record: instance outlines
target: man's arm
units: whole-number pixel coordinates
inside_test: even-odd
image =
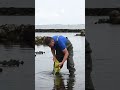
[[[55,61],[56,57],[55,53],[55,49],[51,48],[51,50],[53,57],[53,61]]]
[[[52,55],[55,57],[55,49],[51,48]]]
[[[67,59],[69,55],[69,53],[67,49],[66,48],[63,50],[64,56],[62,62],[61,61],[60,66],[64,64],[64,63]]]

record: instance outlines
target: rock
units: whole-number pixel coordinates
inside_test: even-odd
[[[111,17],[115,17],[120,16],[120,12],[117,10],[113,10],[112,13],[111,11],[109,16]]]
[[[38,54],[44,54],[46,52],[40,51],[34,53]]]
[[[120,12],[117,10],[113,10],[113,11],[109,13],[109,19],[104,19],[106,18],[100,19],[96,22],[94,24],[109,23],[114,24],[120,24]]]
[[[21,61],[22,66],[24,63],[24,61]]]
[[[7,41],[14,43],[12,42],[18,42],[16,43],[21,42],[19,43],[24,42],[30,46],[30,47],[34,48],[35,43],[34,40],[35,39],[34,35],[35,29],[34,30],[34,25],[26,24],[28,25],[20,24],[22,25],[8,24],[2,24],[4,25],[0,25],[0,41],[8,42]]]
[[[83,30],[81,30],[80,34],[76,34],[75,36],[85,36],[85,31]]]
[[[114,11],[110,12],[110,17],[109,15],[110,23],[115,24],[120,24],[120,12],[117,10],[112,10]]]
[[[7,65],[7,61],[5,59],[2,63],[2,65]]]
[[[1,65],[2,63],[2,66],[15,66],[19,67],[20,63],[22,66],[24,63],[22,60],[21,62],[18,60],[10,59],[9,61],[3,60],[5,61],[0,62]]]
[[[99,24],[106,23],[110,23],[110,20],[108,19],[99,19],[98,21],[93,24]]]
[[[0,72],[4,71],[2,70],[4,69],[0,68]]]
[[[35,37],[35,44],[38,45],[44,45],[44,38],[46,37],[42,37],[39,36]]]
[[[80,36],[80,34],[76,34],[75,36]]]

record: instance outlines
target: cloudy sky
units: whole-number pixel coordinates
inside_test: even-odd
[[[38,25],[54,24],[85,24],[85,0],[35,0],[35,24]]]

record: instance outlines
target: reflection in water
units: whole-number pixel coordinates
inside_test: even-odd
[[[54,79],[54,85],[53,90],[65,90],[65,85],[63,80],[62,75],[56,75]]]
[[[91,76],[92,68],[92,60],[91,56],[92,50],[90,46],[90,44],[85,38],[85,89],[88,90],[94,90],[94,88]]]
[[[14,67],[4,66],[4,68],[1,64],[0,67],[0,68],[4,69],[2,70],[4,71],[0,72],[0,82],[3,82],[1,83],[0,84],[0,89],[3,90],[34,90],[34,82],[33,84],[34,78],[31,77],[34,77],[34,50],[33,48],[29,48],[29,46],[24,46],[22,49],[22,45],[18,44],[0,44],[0,62],[5,61],[10,63],[6,63],[10,65],[14,63],[9,62],[11,59],[23,61],[25,62],[23,66],[21,65],[18,67],[16,67],[12,66]],[[14,64],[16,63],[17,64],[15,61]]]
[[[31,48],[31,47],[24,43],[16,43],[6,42],[1,44],[0,42],[0,45],[4,47],[6,49],[11,49],[17,46],[18,46],[22,49],[23,48]]]
[[[65,85],[63,76],[60,74],[59,74],[55,76],[54,81],[54,86],[52,90],[73,90],[75,83],[74,85],[75,81],[75,77],[73,76],[74,77],[69,77],[67,80],[67,85]]]
[[[67,90],[73,90],[75,83],[75,77],[73,76],[74,77],[69,77],[69,79],[67,81]]]

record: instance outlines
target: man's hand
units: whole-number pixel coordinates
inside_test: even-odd
[[[53,60],[55,63],[56,58],[54,55]]]
[[[60,62],[59,64],[60,68],[64,63],[62,62]]]

